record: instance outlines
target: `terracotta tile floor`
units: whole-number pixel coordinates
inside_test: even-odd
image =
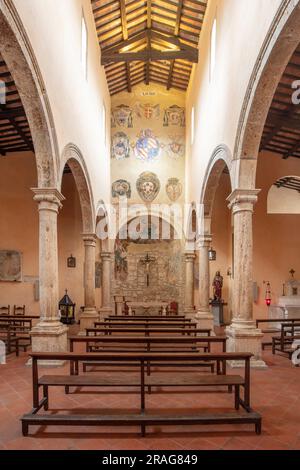
[[[140,437],[138,428],[132,427],[111,428],[105,427],[94,428],[82,427],[57,427],[53,426],[46,428],[30,427],[31,437],[22,438],[19,416],[30,411],[32,394],[31,389],[31,369],[25,366],[27,355],[23,352],[19,358],[9,357],[7,365],[0,366],[0,449],[68,449],[72,450],[79,449],[114,450],[112,449],[176,450],[260,449],[300,449],[300,368],[294,368],[286,357],[272,356],[270,352],[264,352],[264,358],[270,368],[266,370],[252,370],[252,407],[263,415],[263,432],[261,436],[254,435],[254,426],[203,426],[185,427],[181,426],[149,428],[146,438]],[[95,390],[85,389],[84,393],[76,393],[66,396],[62,388],[50,388],[50,408],[63,410],[79,408],[85,411],[108,407],[115,409],[138,409],[140,396],[132,391],[120,393],[116,391],[95,393]],[[196,390],[179,393],[175,390],[154,393],[146,398],[147,409],[186,409],[190,412],[197,408],[233,410],[233,396],[226,393],[202,393]],[[47,369],[47,373],[61,373],[63,369]]]

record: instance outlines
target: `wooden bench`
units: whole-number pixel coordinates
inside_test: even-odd
[[[174,316],[170,317],[166,316],[141,316],[137,315],[129,316],[121,315],[123,316],[109,316],[105,318],[104,319],[105,322],[120,322],[118,321],[124,322],[139,321],[152,323],[153,322],[173,322],[177,323],[180,322],[185,323],[189,323],[193,321],[189,318],[186,318],[182,316]]]
[[[143,437],[146,432],[146,426],[152,425],[197,424],[254,424],[256,433],[261,434],[261,415],[253,411],[250,404],[250,365],[251,353],[221,353],[217,354],[207,353],[202,354],[196,353],[187,354],[175,353],[125,353],[121,355],[116,353],[31,353],[32,361],[33,407],[30,413],[26,414],[21,418],[23,435],[27,437],[30,425],[69,425],[74,426],[127,425],[140,425]],[[52,414],[37,414],[42,408],[49,411],[49,390],[50,386],[75,387],[112,387],[119,386],[138,387],[140,395],[140,412],[112,413],[100,411],[95,415],[71,413],[66,415]],[[191,413],[174,413],[146,412],[146,388],[148,387],[163,386],[182,387],[193,386],[208,387],[235,387],[234,406],[237,411],[241,405],[246,412],[224,413],[205,413],[195,410]],[[111,377],[66,375],[54,376],[49,375],[39,376],[38,361],[60,360],[65,361],[70,361],[71,371],[75,372],[71,365],[77,362],[94,361],[95,359],[100,362],[130,362],[139,363],[140,375],[135,379],[128,374],[124,377],[111,375]],[[239,375],[195,375],[183,376],[179,375],[171,380],[167,377],[146,376],[146,362],[157,362],[200,361],[244,361],[245,365],[243,377]],[[241,387],[244,391],[243,400],[240,394]],[[42,388],[43,395],[40,401],[40,388]]]
[[[292,319],[282,318],[275,319],[271,318],[273,319],[257,319],[256,322],[256,328],[259,328],[259,324],[274,323],[274,324],[279,323],[281,324],[288,323],[300,322],[300,318],[296,318]],[[280,329],[276,328],[270,328],[266,329],[261,330],[264,334],[269,333],[269,334],[276,333],[280,332]],[[262,349],[264,350],[267,346],[271,346],[272,348],[272,341],[266,341],[262,342]]]
[[[281,329],[280,336],[276,336],[272,337],[272,353],[276,355],[276,351],[281,352],[279,353],[287,354],[290,359],[294,351],[292,345],[295,340],[300,340],[300,335],[296,335],[295,333],[299,332],[300,323],[292,322],[290,323],[285,323],[281,325]]]
[[[145,336],[149,336],[155,334],[165,334],[195,336],[200,335],[211,336],[211,329],[202,329],[192,328],[184,329],[170,326],[169,327],[160,328],[148,326],[146,328],[142,326],[131,327],[130,325],[122,327],[112,325],[108,329],[107,327],[101,328],[90,328],[86,329],[87,335],[98,335],[96,334],[105,335],[113,335],[114,333],[129,334],[144,334]]]
[[[156,321],[132,320],[130,321],[100,322],[98,321],[94,323],[94,327],[110,328],[123,327],[128,328],[126,327],[158,328],[179,328],[186,329],[197,328],[197,323],[193,322],[180,322]]]
[[[179,353],[190,352],[199,352],[199,348],[203,349],[205,353],[210,351],[211,344],[221,344],[222,348],[222,352],[226,352],[226,345],[227,337],[223,336],[215,336],[211,337],[199,336],[178,336],[180,337],[172,336],[164,337],[156,336],[122,336],[118,336],[94,335],[92,336],[73,336],[69,337],[70,345],[70,351],[73,352],[75,344],[86,344],[86,352],[99,352],[100,347],[102,351],[117,352],[121,353],[126,352],[162,352],[162,353],[175,351]],[[175,365],[179,367],[209,367],[213,374],[215,363],[208,361],[202,361],[198,363],[193,362],[187,365],[186,362]],[[168,363],[153,363],[147,363],[147,374],[151,375],[151,368],[160,366],[165,367],[169,367]],[[226,374],[226,360],[221,365],[217,360],[217,374],[221,373]],[[87,362],[83,362],[83,371],[86,372],[88,366],[100,366],[95,360],[93,363]],[[79,367],[78,362],[75,366],[76,375],[78,373]],[[133,366],[130,363],[125,366]],[[113,364],[105,364],[106,366]]]

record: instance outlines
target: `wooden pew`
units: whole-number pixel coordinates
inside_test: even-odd
[[[285,318],[271,319],[267,319],[263,318],[265,319],[257,319],[256,322],[256,328],[259,328],[259,324],[274,323],[274,324],[279,323],[283,324],[286,323],[295,323],[300,322],[300,318],[295,318],[291,319]],[[270,329],[263,329],[262,332],[266,334],[267,333],[271,334],[272,333],[276,333],[280,331],[278,328],[274,328]],[[267,346],[272,346],[272,341],[264,341],[266,342],[262,342],[262,347],[263,351]]]
[[[282,323],[281,328],[280,336],[276,336],[272,337],[272,353],[276,355],[276,351],[281,352],[279,353],[287,354],[290,359],[294,351],[291,346],[295,340],[300,340],[300,334],[296,335],[300,328],[300,323],[292,322],[290,323]]]
[[[193,322],[173,322],[171,323],[167,321],[163,322],[155,321],[131,320],[133,321],[128,321],[122,322],[124,321],[106,322],[95,322],[94,325],[96,327],[110,328],[121,327],[126,327],[158,328],[183,328],[181,329],[197,328],[197,323]]]
[[[173,351],[177,353],[190,352],[199,352],[199,348],[204,350],[204,352],[210,352],[211,344],[221,344],[222,348],[222,352],[226,352],[226,346],[227,336],[187,336],[131,336],[120,336],[94,335],[92,336],[73,336],[69,337],[70,347],[70,351],[74,353],[74,344],[86,344],[86,352],[99,352],[100,347],[102,351],[117,352],[123,354],[123,352],[160,352],[164,353]],[[205,361],[199,363],[190,363],[189,367],[197,366],[206,367],[210,367],[212,374],[214,371],[214,363]],[[226,373],[226,362],[223,362],[221,370],[221,364],[217,361],[217,374]],[[83,371],[86,372],[88,366],[100,366],[96,361],[93,363],[83,363]],[[158,364],[147,363],[147,374],[151,375],[151,367],[157,367]],[[79,373],[79,365],[75,364],[76,373]],[[180,367],[187,367],[186,363],[181,364],[176,364]],[[169,367],[169,363],[159,364],[164,367]],[[131,364],[126,364],[127,368]],[[106,366],[112,364],[105,364]]]
[[[145,336],[149,336],[155,334],[173,334],[193,336],[200,335],[211,336],[211,329],[202,329],[192,328],[184,329],[170,326],[165,328],[149,327],[144,328],[143,326],[130,327],[130,325],[122,327],[123,328],[113,325],[108,328],[107,327],[101,328],[90,328],[86,329],[87,335],[96,335],[98,334],[111,335],[115,333],[128,334],[136,333],[134,334],[144,334]]]
[[[129,322],[134,321],[139,322],[137,321],[150,322],[172,322],[179,323],[177,322],[187,323],[191,323],[193,319],[178,316],[174,316],[170,317],[166,316],[140,316],[136,315],[132,316],[127,316],[123,315],[121,316],[109,316],[104,318],[105,323],[106,322]]]
[[[154,425],[223,424],[254,424],[256,433],[261,434],[261,415],[253,411],[250,404],[250,365],[251,353],[200,353],[185,354],[177,353],[125,353],[121,355],[117,353],[69,353],[31,353],[32,361],[33,407],[30,413],[26,414],[21,418],[23,435],[27,437],[30,425],[69,425],[73,426],[126,425],[140,425],[143,437],[146,432],[146,426]],[[102,409],[95,415],[71,413],[66,415],[56,414],[37,414],[42,409],[49,410],[49,390],[51,386],[74,387],[131,387],[138,388],[140,396],[140,411],[114,413],[110,414],[104,413]],[[174,413],[146,412],[146,388],[150,387],[185,387],[194,386],[205,387],[235,387],[234,406],[237,411],[241,405],[245,412],[215,413],[205,413],[195,410],[191,413]],[[147,362],[171,362],[185,361],[190,362],[199,360],[222,361],[244,361],[244,375],[209,375],[193,374],[181,376],[181,374],[175,376],[172,381],[168,376],[147,376],[145,371]],[[90,375],[86,376],[75,375],[74,363],[96,360],[100,362],[133,362],[139,364],[140,373],[138,377],[127,374],[123,376],[111,374],[108,378],[101,375],[95,377]],[[39,376],[38,365],[39,360],[70,361],[71,369],[71,375],[47,375]],[[240,394],[241,387],[244,391],[243,400]],[[40,401],[40,388],[42,388],[43,395]]]

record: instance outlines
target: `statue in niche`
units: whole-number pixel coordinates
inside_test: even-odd
[[[214,301],[219,302],[223,301],[222,300],[222,294],[223,282],[223,278],[220,273],[220,271],[217,271],[212,284],[213,288],[213,293]]]

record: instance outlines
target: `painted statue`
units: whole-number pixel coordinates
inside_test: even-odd
[[[220,273],[220,271],[217,271],[212,284],[213,287],[213,291],[214,301],[222,302],[222,294],[223,282],[223,278]]]

